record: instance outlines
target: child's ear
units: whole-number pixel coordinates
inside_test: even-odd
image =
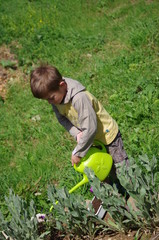
[[[64,86],[65,85],[65,81],[61,81],[59,84],[59,86]]]

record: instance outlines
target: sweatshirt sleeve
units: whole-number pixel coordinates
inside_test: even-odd
[[[93,108],[91,101],[84,91],[78,93],[73,97],[72,102],[73,107],[74,107],[78,114],[78,120],[80,125],[80,129],[82,132],[83,133],[73,152],[73,155],[75,155],[79,157],[84,157],[87,152],[91,146],[93,142],[97,129],[97,121],[96,114]]]
[[[66,117],[59,113],[59,112],[55,105],[52,105],[53,109],[53,111],[54,111],[58,121],[76,140],[77,134],[81,131],[71,123]]]

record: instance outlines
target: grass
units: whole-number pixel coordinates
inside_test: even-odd
[[[0,129],[0,157],[1,161],[0,178],[1,199],[3,203],[4,195],[8,193],[8,188],[13,188],[15,192],[29,199],[33,197],[37,202],[39,208],[45,207],[46,201],[46,191],[48,183],[57,183],[71,188],[80,178],[71,167],[70,158],[75,142],[58,123],[49,105],[45,102],[33,98],[29,86],[29,74],[32,68],[41,61],[45,61],[57,66],[60,71],[65,76],[80,80],[103,104],[108,111],[117,121],[121,130],[128,155],[135,158],[139,155],[146,153],[151,158],[154,154],[158,159],[158,143],[159,137],[158,133],[159,109],[159,72],[158,68],[159,58],[159,37],[158,33],[159,25],[158,11],[159,7],[158,1],[108,1],[74,1],[68,0],[63,2],[42,0],[34,1],[19,0],[13,1],[9,0],[4,2],[0,1],[1,6],[0,13],[0,25],[1,37],[0,44],[8,44],[19,60],[19,67],[27,76],[27,81],[23,79],[9,84],[7,96],[4,103],[1,100],[0,117],[1,124]],[[87,186],[80,191],[87,196]],[[34,194],[38,192],[43,194],[38,197]]]

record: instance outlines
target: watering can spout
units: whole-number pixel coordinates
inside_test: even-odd
[[[87,174],[83,174],[83,179],[76,185],[71,189],[70,188],[69,193],[71,193],[81,186],[89,181],[86,175]]]

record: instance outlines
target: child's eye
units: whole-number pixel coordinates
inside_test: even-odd
[[[55,98],[55,96],[53,95],[48,99],[50,100],[54,100]]]

